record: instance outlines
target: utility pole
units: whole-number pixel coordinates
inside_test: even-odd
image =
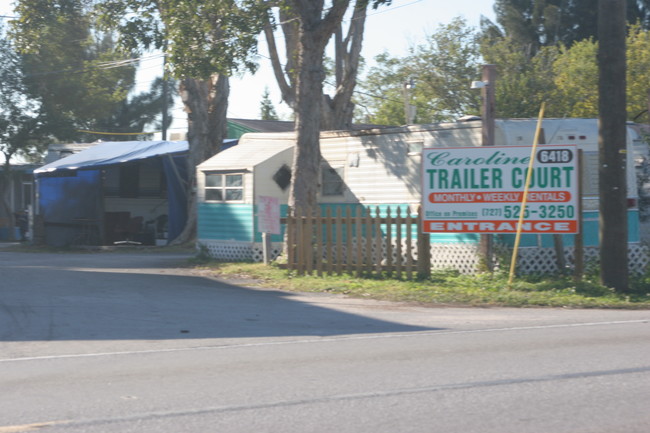
[[[629,288],[628,269],[628,239],[626,173],[626,131],[626,0],[598,0],[598,37],[599,43],[598,58],[599,80],[599,176],[600,244],[600,274],[602,284],[619,292],[627,292]]]
[[[166,52],[167,44],[165,41],[163,49],[163,69],[162,96],[163,100],[162,109],[162,140],[165,141],[167,140],[167,134],[168,112],[168,84],[166,68],[167,60]]]
[[[481,116],[482,122],[482,146],[494,146],[495,128],[495,91],[496,69],[496,65],[483,65],[482,70],[482,79],[483,87],[481,88],[482,98],[482,112]]]
[[[413,124],[415,115],[415,107],[411,103],[411,90],[415,87],[415,83],[412,77],[403,83],[404,110],[404,112],[406,125]]]
[[[482,146],[494,146],[495,128],[495,91],[496,69],[496,65],[483,65],[481,82],[482,110],[481,116],[482,126]],[[481,234],[479,242],[479,251],[480,255],[483,259],[487,271],[492,272],[494,264],[493,261],[493,236],[489,234]]]

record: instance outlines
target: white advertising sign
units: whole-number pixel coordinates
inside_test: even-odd
[[[521,205],[531,156],[531,146],[491,146],[487,147],[442,148],[424,148],[422,156],[422,200],[424,214],[423,231],[430,233],[440,232],[453,233],[515,233],[522,209]],[[522,228],[522,233],[578,233],[578,152],[574,145],[539,145],[536,150]]]
[[[280,223],[280,206],[279,199],[275,197],[263,196],[258,196],[258,230],[263,233],[276,234],[281,234]]]

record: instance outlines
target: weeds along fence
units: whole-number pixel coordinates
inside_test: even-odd
[[[393,210],[389,208],[381,216],[379,208],[372,210],[360,207],[355,209],[347,208],[343,210],[339,207],[334,212],[328,207],[323,212],[320,208],[290,211],[287,217],[282,219],[282,223],[286,224],[287,268],[295,271],[300,275],[310,274],[323,275],[340,275],[344,273],[359,276],[385,276],[410,279],[428,277],[430,273],[430,264],[429,235],[420,233],[421,209],[414,215],[400,208]]]
[[[472,274],[480,272],[482,259],[477,244],[431,244],[429,235],[420,233],[421,219],[421,208],[415,213],[409,212],[406,207],[386,208],[382,211],[378,207],[370,209],[359,206],[355,208],[331,207],[291,211],[281,221],[285,226],[285,263],[280,265],[301,275],[354,275],[360,277],[385,277],[403,279],[428,278],[432,270],[455,269],[461,273]],[[566,273],[567,269],[574,266],[575,248],[564,247],[562,253],[566,266],[559,265],[557,248],[532,247],[520,249],[516,273],[525,274],[556,275]],[[650,266],[650,251],[646,245],[629,245],[630,272],[641,274]],[[511,245],[497,243],[494,259],[498,268],[507,269],[510,263]],[[598,247],[584,248],[587,260],[592,263],[598,263]]]

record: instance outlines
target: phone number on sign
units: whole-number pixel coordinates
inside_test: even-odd
[[[525,218],[556,219],[575,218],[575,207],[572,205],[539,205],[532,209],[527,205],[523,217]],[[501,208],[485,208],[481,210],[481,215],[486,216],[503,217],[507,219],[518,219],[521,215],[521,205],[508,205]]]

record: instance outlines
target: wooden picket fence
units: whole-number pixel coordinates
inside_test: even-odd
[[[371,210],[360,207],[354,210],[346,207],[345,212],[339,206],[334,213],[328,206],[323,215],[320,209],[303,211],[297,208],[294,213],[289,209],[288,216],[282,219],[282,223],[286,224],[287,268],[300,274],[333,275],[351,274],[359,277],[366,276],[386,276],[401,279],[426,278],[430,273],[429,235],[420,234],[421,210],[415,216],[399,208],[393,212],[389,207],[382,217],[378,207],[373,214]]]

